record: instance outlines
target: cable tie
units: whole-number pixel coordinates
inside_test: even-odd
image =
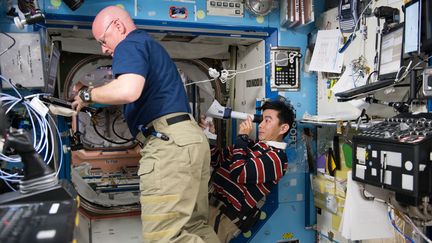
[[[227,80],[229,73],[226,69],[223,69],[221,72],[221,74],[219,78],[220,79],[222,83],[225,83]]]
[[[210,77],[214,78],[218,78],[220,75],[220,74],[217,70],[213,68],[209,68],[208,72]]]

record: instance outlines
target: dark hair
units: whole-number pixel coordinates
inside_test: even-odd
[[[285,133],[283,135],[284,138],[288,134],[290,129],[292,128],[293,124],[295,118],[294,109],[288,100],[287,100],[283,97],[279,96],[277,100],[266,101],[261,107],[260,110],[264,111],[265,110],[270,109],[278,111],[279,126],[285,123],[289,124],[289,130]]]

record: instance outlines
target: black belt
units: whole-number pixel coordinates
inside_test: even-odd
[[[180,115],[169,118],[166,119],[167,125],[171,125],[184,121],[191,120],[190,115],[188,114],[184,114]],[[144,136],[147,137],[151,135],[154,135],[156,131],[153,126],[151,126],[146,128],[141,131]]]
[[[166,119],[166,121],[168,125],[172,125],[180,122],[189,120],[191,119],[189,114],[184,114],[176,116]]]

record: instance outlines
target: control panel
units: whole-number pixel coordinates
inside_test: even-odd
[[[300,59],[301,57],[300,48],[290,47],[272,47],[270,52],[271,62],[271,73],[270,82],[272,90],[278,90],[295,91],[299,89],[300,85]]]
[[[207,0],[207,15],[220,16],[241,17],[243,17],[244,13],[244,5],[242,1],[243,0]]]
[[[389,118],[384,121],[362,131],[353,137],[353,180],[362,182],[387,189],[396,193],[396,200],[411,205],[418,205],[421,201],[421,197],[428,195],[432,192],[432,188],[429,180],[431,172],[432,130],[432,114],[419,114],[417,115],[406,115]]]

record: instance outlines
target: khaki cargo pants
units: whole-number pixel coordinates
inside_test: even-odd
[[[152,136],[143,139],[144,147],[141,151],[140,167],[138,173],[140,177],[140,189],[141,215],[143,238],[144,242],[182,242],[186,243],[201,242],[211,243],[219,241],[214,231],[208,224],[208,189],[210,158],[209,144],[201,129],[193,119],[168,125],[166,119],[183,113],[173,113],[154,120],[152,124],[157,132],[163,133],[169,137],[169,142]]]

